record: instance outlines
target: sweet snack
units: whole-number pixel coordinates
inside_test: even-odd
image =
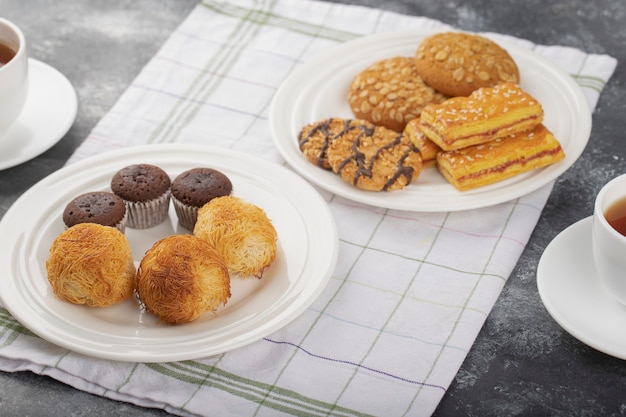
[[[198,210],[205,204],[214,198],[229,195],[231,194],[233,188],[230,180],[226,175],[219,171],[211,168],[201,167],[188,170],[178,175],[171,184],[172,199],[180,224],[185,228],[192,231],[196,221]]]
[[[329,163],[333,171],[341,176],[343,180],[363,190],[376,191],[391,191],[401,189],[416,180],[422,169],[422,159],[418,150],[405,135],[385,128],[377,126],[373,129],[365,131],[355,138],[341,137],[330,143],[327,153]]]
[[[330,170],[330,166],[327,158],[327,150],[330,143],[340,137],[350,137],[353,141],[356,137],[374,129],[374,125],[366,120],[354,119],[347,119],[335,117],[322,120],[311,123],[303,127],[298,136],[298,144],[301,151],[307,160],[321,168]]]
[[[482,88],[474,92],[468,97],[454,97],[441,104],[435,104],[427,106],[420,115],[420,125],[424,134],[444,150],[452,150],[487,142],[491,141],[497,138],[530,129],[542,122],[544,115],[542,105],[516,83],[506,82],[490,88]]]
[[[225,305],[230,295],[230,277],[223,259],[210,244],[192,235],[171,235],[156,242],[145,254],[137,270],[136,283],[138,297],[148,311],[154,314],[167,323],[176,324],[190,322],[199,318],[203,313],[215,311],[221,305]]]
[[[230,271],[237,273],[243,277],[254,276],[260,279],[264,272],[276,258],[277,246],[277,234],[275,228],[263,209],[234,196],[224,196],[212,200],[199,210],[196,224],[193,231],[194,235],[212,244],[223,257]]]
[[[112,192],[123,199],[128,209],[128,218],[127,223],[128,227],[139,229],[146,229],[162,223],[168,215],[170,196],[170,179],[166,172],[156,166],[148,164],[137,164],[127,166],[116,172],[110,183]]]
[[[348,102],[356,118],[367,120],[375,124],[398,132],[402,132],[407,122],[419,116],[424,106],[430,103],[439,103],[447,98],[425,83],[418,73],[412,57],[397,56],[376,62],[355,76],[350,85],[348,95]]]
[[[458,32],[445,32],[432,35],[422,40],[417,49],[414,57],[414,61],[417,71],[426,83],[436,90],[451,97],[460,96],[467,96],[477,89],[485,87],[492,87],[500,83],[509,81],[519,83],[520,79],[519,70],[516,63],[507,51],[494,42],[482,36]]]
[[[49,256],[46,261],[47,278],[55,294],[59,299],[73,303],[97,307],[105,307],[122,301],[132,295],[134,286],[135,267],[131,250],[129,243],[123,233],[113,227],[92,223],[80,223],[65,230],[56,238],[51,246]]]
[[[127,223],[127,210],[125,205],[123,199],[110,192],[87,192],[76,197],[67,204],[64,210],[62,217],[64,223],[67,228],[82,223],[95,223],[116,228],[123,233],[125,232],[125,227]]]
[[[496,182],[515,175],[552,164],[564,159],[565,155],[559,142],[544,125],[540,124],[532,130],[521,132],[507,137],[499,138],[491,142],[448,152],[440,152],[437,157],[438,169],[447,180],[459,190],[464,191]]]
[[[404,133],[418,149],[421,155],[423,164],[423,168],[435,167],[437,163],[436,156],[442,149],[428,138],[422,131],[420,124],[420,118],[414,119],[409,122],[406,127]]]

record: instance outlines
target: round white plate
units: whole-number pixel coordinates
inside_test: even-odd
[[[545,249],[537,268],[537,281],[538,291],[545,306],[555,321],[574,337],[593,348],[620,359],[626,359],[626,333],[623,328],[626,321],[626,306],[622,305],[611,296],[597,279],[592,255],[591,238],[592,217],[588,217],[570,226],[558,235]]]
[[[338,238],[334,220],[326,203],[310,184],[284,167],[230,150],[194,145],[173,145],[169,144],[134,147],[102,154],[68,166],[50,175],[32,187],[12,205],[0,222],[0,295],[5,306],[16,319],[39,336],[62,347],[91,356],[124,361],[156,362],[192,359],[220,353],[246,345],[263,337],[289,323],[308,307],[325,287],[337,262]],[[260,280],[253,278],[245,280],[234,274],[231,281],[231,299],[214,314],[206,314],[192,323],[174,326],[161,323],[152,315],[141,311],[133,298],[107,308],[93,308],[71,304],[56,299],[47,280],[45,264],[52,241],[63,230],[62,213],[66,204],[80,193],[95,190],[109,190],[110,179],[116,171],[128,164],[149,163],[161,166],[172,178],[185,170],[200,166],[208,166],[224,172],[233,182],[233,194],[264,209],[279,233],[277,258]],[[160,238],[176,233],[189,233],[179,226],[172,205],[168,221],[154,228],[144,230],[126,229],[137,265],[147,249]]]
[[[64,75],[49,65],[31,58],[29,62],[29,85],[28,96],[23,110],[15,124],[0,138],[0,169],[4,169],[18,165],[39,155],[49,149],[61,139],[70,128],[76,118],[77,110],[77,97],[74,88]]]
[[[419,31],[379,34],[344,43],[316,56],[292,72],[276,92],[270,111],[270,124],[276,145],[284,158],[296,171],[313,183],[333,193],[358,202],[385,208],[414,211],[455,211],[489,206],[519,197],[537,189],[555,179],[574,163],[586,146],[591,131],[591,115],[587,101],[578,86],[569,75],[539,55],[514,45],[502,44],[514,58],[520,70],[522,87],[542,104],[545,114],[544,123],[561,143],[566,155],[564,160],[553,165],[470,191],[459,192],[434,169],[425,169],[416,182],[402,190],[391,192],[370,192],[360,190],[343,181],[337,175],[319,168],[305,159],[298,149],[297,135],[306,124],[330,117],[354,118],[346,99],[348,88],[354,76],[377,60],[398,55],[412,56],[422,38],[435,32]]]

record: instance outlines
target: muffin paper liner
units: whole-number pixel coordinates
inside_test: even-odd
[[[156,226],[164,221],[168,216],[170,196],[170,192],[169,190],[161,196],[153,200],[142,202],[134,202],[125,200],[128,215],[127,226],[136,229],[144,229]]]
[[[197,218],[199,207],[188,205],[183,203],[179,200],[172,196],[171,200],[172,200],[179,222],[179,224],[188,230],[193,231]]]

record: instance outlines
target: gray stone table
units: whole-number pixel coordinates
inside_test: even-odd
[[[576,415],[597,416],[624,415],[626,411],[626,362],[598,352],[573,338],[554,321],[543,306],[536,288],[536,267],[545,247],[561,231],[573,223],[590,215],[595,194],[608,179],[626,171],[626,73],[623,64],[626,59],[626,2],[622,0],[387,0],[343,0],[342,2],[370,6],[406,14],[432,17],[464,30],[500,32],[527,39],[536,43],[567,45],[590,52],[610,54],[619,60],[617,71],[604,90],[593,118],[593,127],[589,144],[575,165],[558,179],[531,239],[456,377],[436,412],[436,416],[567,416]],[[59,169],[173,30],[197,4],[197,0],[110,0],[106,1],[42,0],[0,0],[0,16],[12,19],[22,27],[30,41],[32,56],[57,68],[68,77],[76,89],[79,99],[78,117],[72,128],[58,144],[40,156],[21,165],[0,172],[0,217],[23,192],[40,179]],[[166,416],[162,410],[145,409],[84,393],[54,380],[28,372],[0,373],[0,416]]]

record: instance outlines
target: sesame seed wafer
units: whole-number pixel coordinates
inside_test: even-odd
[[[434,142],[444,150],[451,150],[488,142],[498,137],[504,136],[532,128],[543,121],[544,113],[541,104],[517,84],[507,81],[492,88],[482,88],[474,92],[468,97],[454,97],[441,104],[427,106],[423,111],[420,117],[420,125],[424,133]]]
[[[540,124],[533,129],[495,140],[487,143],[447,152],[440,152],[437,157],[439,171],[453,186],[462,191],[468,190],[489,184],[535,169],[549,165],[564,159],[565,155],[560,143],[544,125]]]

